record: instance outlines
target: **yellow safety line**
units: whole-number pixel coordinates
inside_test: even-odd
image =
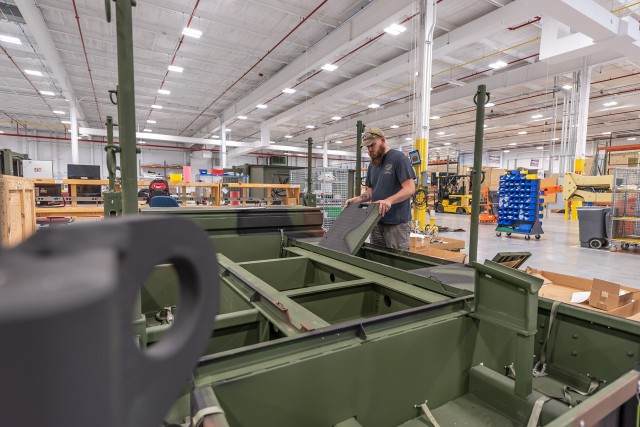
[[[637,1],[637,2],[621,7],[617,9],[612,9],[611,12],[613,13],[617,13],[623,10],[624,10],[628,9],[637,5],[640,5],[640,1]]]

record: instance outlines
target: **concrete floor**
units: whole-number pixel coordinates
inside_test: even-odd
[[[588,278],[594,277],[633,287],[640,288],[640,249],[619,250],[613,253],[607,249],[580,248],[577,221],[564,221],[563,214],[551,214],[542,220],[544,233],[539,240],[525,240],[523,235],[513,234],[509,238],[503,233],[501,238],[495,235],[495,224],[480,224],[478,250],[478,260],[492,259],[497,252],[510,252],[527,251],[533,254],[525,266]],[[463,251],[468,253],[470,224],[469,215],[437,214],[436,224],[450,227],[463,228],[466,232],[448,232],[439,235],[466,241],[466,249]]]

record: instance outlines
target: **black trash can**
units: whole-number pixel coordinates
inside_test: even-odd
[[[608,240],[609,236],[608,229],[608,224],[610,209],[609,207],[579,207],[577,210],[579,225],[579,235],[581,247],[588,247],[596,249],[605,247],[609,244]]]

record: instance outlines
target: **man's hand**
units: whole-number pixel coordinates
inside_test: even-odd
[[[347,200],[346,201],[343,207],[344,208],[346,208],[349,204],[353,202],[353,203],[357,203],[361,201],[361,197],[359,196],[355,197],[354,197]]]
[[[388,199],[384,199],[376,202],[373,202],[379,204],[379,212],[381,216],[384,216],[390,209],[392,204]]]

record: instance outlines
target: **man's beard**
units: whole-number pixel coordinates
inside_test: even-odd
[[[385,150],[383,146],[380,146],[377,151],[373,152],[370,152],[369,155],[371,159],[371,163],[377,166],[381,164],[385,153]]]

